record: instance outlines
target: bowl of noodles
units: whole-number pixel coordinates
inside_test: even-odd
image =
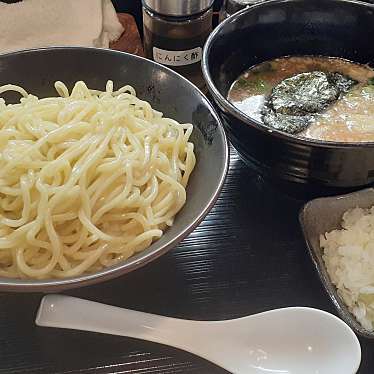
[[[210,103],[198,89],[185,79],[169,69],[143,58],[116,51],[75,47],[55,47],[0,55],[0,291],[54,291],[83,286],[111,279],[143,266],[173,248],[197,226],[213,206],[223,184],[228,166],[228,146],[220,121]]]

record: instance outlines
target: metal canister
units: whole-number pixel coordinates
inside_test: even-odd
[[[254,5],[254,4],[259,2],[261,0],[225,0],[222,9],[220,13],[220,20],[222,21],[233,14],[248,6]]]

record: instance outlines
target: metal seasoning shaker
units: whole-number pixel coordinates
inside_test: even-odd
[[[254,5],[255,4],[262,0],[225,0],[220,13],[220,21],[222,21],[230,16],[248,6]]]
[[[169,67],[178,72],[194,83],[198,88],[203,88],[205,85],[201,70],[202,50],[206,40],[212,30],[213,0],[142,0],[143,8],[144,40],[144,46],[146,57]]]

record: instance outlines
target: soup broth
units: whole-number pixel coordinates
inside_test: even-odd
[[[347,84],[343,90],[334,92],[335,96],[323,106],[323,110],[313,111],[304,118],[306,125],[302,127],[297,127],[300,131],[292,130],[296,136],[327,141],[350,142],[374,141],[374,70],[367,66],[354,63],[343,59],[324,57],[301,56],[299,57],[284,57],[262,63],[251,68],[241,75],[233,84],[228,94],[228,100],[240,110],[260,122],[269,124],[265,117],[267,108],[271,104],[271,99],[275,92],[294,77],[294,81],[302,81],[310,73],[314,73],[314,77],[325,78],[314,93],[324,96],[328,82],[344,79]],[[282,108],[283,112],[276,115],[286,117],[288,123],[295,120],[299,122],[304,114],[302,106],[290,114]],[[291,93],[291,97],[295,99],[296,106],[303,104],[302,89]],[[305,86],[304,95],[312,95],[314,87]],[[274,128],[283,129],[275,124]],[[286,86],[286,94],[290,91]]]

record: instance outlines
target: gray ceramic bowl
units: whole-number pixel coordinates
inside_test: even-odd
[[[338,294],[336,288],[331,281],[325,266],[322,256],[322,252],[319,242],[320,235],[335,229],[341,228],[341,222],[343,214],[348,210],[357,207],[364,208],[368,208],[374,205],[374,189],[370,188],[361,191],[334,197],[319,198],[311,201],[304,206],[300,213],[300,221],[309,252],[323,285],[342,319],[357,333],[367,338],[374,339],[374,332],[369,332],[360,325],[351,313],[342,299]]]
[[[0,55],[0,85],[11,83],[20,85],[28,91],[41,97],[56,95],[53,84],[56,80],[61,80],[71,87],[77,80],[84,80],[90,88],[104,89],[107,79],[113,80],[116,87],[130,83],[135,88],[139,97],[150,102],[154,108],[179,121],[193,123],[195,127],[190,139],[195,143],[197,164],[187,189],[187,203],[176,217],[174,225],[166,231],[163,236],[146,250],[117,265],[93,274],[61,280],[44,280],[40,281],[0,278],[0,291],[35,291],[52,292],[96,283],[122,275],[142,266],[157,258],[175,246],[199,224],[214,204],[222,187],[227,171],[229,158],[227,141],[219,119],[212,106],[202,93],[188,81],[171,70],[153,62],[133,55],[109,50],[89,48],[47,48]],[[5,98],[10,102],[17,100],[17,96],[9,95]]]

